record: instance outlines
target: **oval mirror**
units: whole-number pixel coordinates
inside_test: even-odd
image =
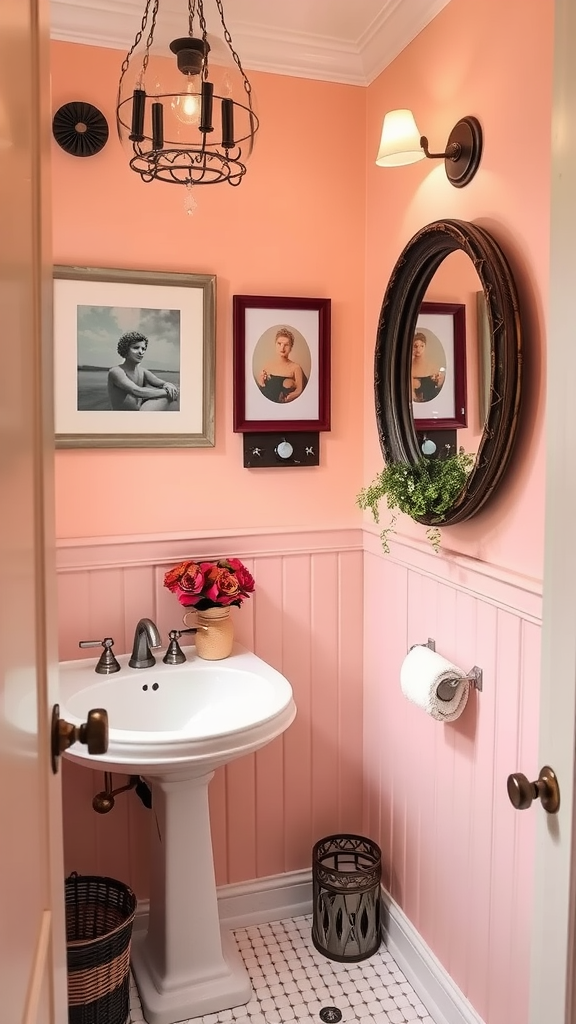
[[[395,265],[383,300],[378,327],[375,358],[375,396],[378,431],[385,462],[416,464],[423,457],[422,442],[443,436],[435,432],[451,425],[456,432],[456,447],[476,456],[462,491],[439,522],[437,515],[414,516],[421,524],[450,525],[469,519],[487,502],[502,477],[512,450],[519,412],[521,385],[521,333],[517,294],[511,271],[499,246],[487,231],[469,222],[444,219],[425,226],[410,240]]]

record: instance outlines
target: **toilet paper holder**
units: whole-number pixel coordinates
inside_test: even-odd
[[[464,676],[450,680],[445,680],[445,683],[455,688],[461,682],[465,679],[478,691],[482,693],[483,687],[483,673],[481,668],[477,666],[473,666],[471,670]],[[435,639],[429,638],[425,644],[417,644],[411,645],[410,650],[417,646],[425,646],[434,652],[436,649]]]

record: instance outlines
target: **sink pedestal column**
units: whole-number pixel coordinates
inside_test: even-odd
[[[251,987],[248,975],[231,935],[220,929],[211,839],[208,797],[208,785],[214,773],[194,777],[183,768],[182,772],[155,777],[151,774],[145,777],[152,790],[151,844],[152,848],[150,913],[147,932],[135,930],[132,941],[132,964],[146,1020],[150,1024],[169,1024],[245,1004],[251,997]]]

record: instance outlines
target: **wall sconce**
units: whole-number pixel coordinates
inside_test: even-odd
[[[407,109],[397,109],[386,113],[383,124],[380,145],[376,161],[377,165],[386,167],[406,165],[424,158],[435,159],[444,159],[447,177],[451,184],[459,188],[468,184],[473,178],[480,163],[483,139],[481,125],[475,117],[470,116],[460,119],[450,132],[444,153],[430,153],[428,145],[428,139],[420,134],[411,111]]]

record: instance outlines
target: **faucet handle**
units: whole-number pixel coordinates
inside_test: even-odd
[[[120,671],[121,667],[114,654],[112,649],[114,642],[113,638],[107,637],[102,640],[79,641],[79,648],[89,648],[98,646],[102,646],[104,649],[95,667],[95,672],[101,674],[111,674]]]
[[[180,664],[186,661],[186,657],[178,643],[179,638],[184,634],[193,634],[197,632],[199,627],[193,627],[180,630],[171,630],[169,633],[169,644],[162,661],[167,664],[172,665]]]

